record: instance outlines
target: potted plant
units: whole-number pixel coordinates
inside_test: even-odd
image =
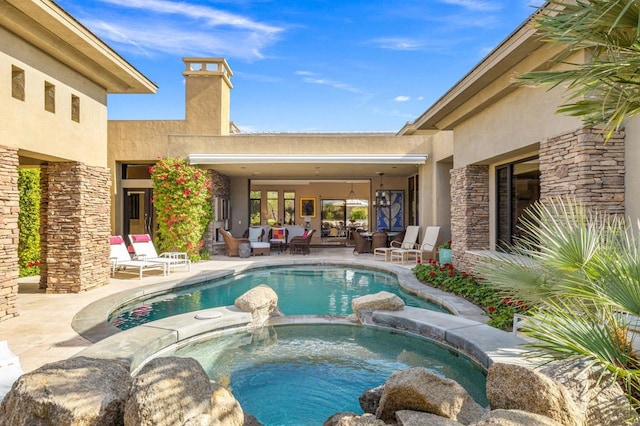
[[[441,265],[447,264],[451,264],[452,262],[452,257],[451,240],[450,240],[446,243],[439,245],[438,250],[438,258]]]

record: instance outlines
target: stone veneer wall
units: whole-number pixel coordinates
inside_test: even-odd
[[[220,199],[230,200],[231,192],[231,183],[229,177],[214,170],[208,170],[212,185],[212,208],[215,213],[216,209],[215,203]],[[216,242],[216,222],[219,218],[215,218],[212,222],[209,223],[204,238],[205,244],[205,248],[210,255],[221,254],[224,252],[224,245]]]
[[[18,167],[19,163],[17,149],[0,146],[0,321],[9,319],[18,316],[17,304],[18,284],[17,279],[19,274],[18,257],[18,243],[19,235],[18,224],[19,202],[18,177]]]
[[[474,261],[466,258],[466,251],[477,249],[487,249],[489,245],[490,228],[489,223],[489,167],[482,165],[471,165],[451,170],[451,224],[452,246],[452,261],[456,268],[463,270],[473,270]]]
[[[94,167],[74,162],[72,163],[50,163],[46,169],[48,185],[46,196],[47,209],[45,217],[46,227],[42,240],[46,242],[45,250],[46,256],[46,293],[64,293],[79,292],[108,284],[110,273],[108,238],[110,234],[110,174],[108,168]]]
[[[560,196],[569,195],[588,206],[610,213],[624,215],[624,209],[625,141],[624,132],[618,132],[605,144],[599,131],[591,129],[581,129],[545,140],[540,143],[540,168],[541,202]]]
[[[46,230],[48,227],[48,218],[47,214],[49,197],[48,193],[49,189],[48,172],[46,164],[40,167],[40,189],[41,193],[40,206],[40,226],[39,230],[40,236],[40,259],[41,261],[39,266],[40,274],[39,288],[46,289],[48,272],[46,258],[47,260],[47,234]]]

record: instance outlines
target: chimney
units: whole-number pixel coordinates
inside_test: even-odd
[[[185,93],[186,119],[188,131],[194,134],[219,135],[228,135],[230,131],[230,89],[233,87],[229,79],[233,74],[224,58],[183,58],[186,68],[183,74],[185,78]]]

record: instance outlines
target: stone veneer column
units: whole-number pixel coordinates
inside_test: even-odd
[[[604,212],[624,215],[625,138],[623,132],[618,132],[605,144],[598,130],[588,129],[581,129],[545,140],[540,143],[540,180],[541,194],[540,198],[542,202],[556,197],[569,195],[589,207],[594,207]]]
[[[490,243],[489,214],[489,166],[477,165],[470,165],[464,167],[451,170],[451,224],[452,246],[452,261],[457,269],[472,271],[473,267],[472,257],[465,255],[465,251],[477,249],[487,249]]]
[[[108,284],[110,273],[108,238],[110,234],[110,176],[108,168],[94,167],[79,163],[50,163],[47,168],[48,189],[45,238],[46,246],[44,250],[46,254],[46,293],[62,293],[79,292]]]
[[[230,200],[231,190],[230,178],[214,170],[207,170],[212,183],[212,208],[215,213],[216,209],[216,205],[217,199],[223,199]],[[216,243],[215,223],[219,218],[214,218],[208,225],[204,236],[205,248],[209,254],[213,255],[216,251],[213,244]]]
[[[18,177],[18,167],[19,163],[17,149],[0,146],[0,321],[9,319],[18,316],[17,305],[18,284],[17,279],[19,274],[18,257],[18,247],[19,233],[18,224],[19,202]]]
[[[39,230],[40,238],[40,263],[39,267],[40,271],[40,275],[39,288],[46,289],[47,283],[47,251],[48,246],[47,241],[48,216],[47,216],[49,192],[48,170],[46,165],[42,165],[40,168],[40,190],[41,194],[40,203],[40,226]]]

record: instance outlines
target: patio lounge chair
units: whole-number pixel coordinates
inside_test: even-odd
[[[428,226],[425,231],[421,246],[417,248],[408,249],[400,248],[392,250],[390,254],[390,262],[400,261],[403,264],[413,258],[416,262],[434,258],[439,235],[440,227],[438,226]]]
[[[117,271],[126,272],[127,268],[137,269],[139,273],[139,278],[142,279],[143,271],[150,270],[162,270],[164,276],[167,276],[167,269],[166,265],[160,262],[156,262],[152,261],[131,259],[129,252],[123,238],[120,235],[109,237],[110,247],[110,258],[113,277]]]
[[[146,260],[165,264],[168,272],[178,267],[186,267],[189,272],[191,271],[191,262],[186,252],[169,252],[158,254],[153,243],[152,239],[149,234],[131,234],[129,238],[135,254],[138,260]]]
[[[309,249],[311,239],[315,230],[311,230],[305,234],[307,235],[293,237],[289,242],[290,254],[300,253],[304,255],[311,253]]]
[[[239,257],[239,245],[242,243],[247,243],[250,245],[251,241],[247,238],[241,238],[233,237],[229,231],[224,230],[220,229],[220,234],[222,234],[225,244],[226,256],[232,257],[233,256]]]
[[[404,237],[403,241],[400,243],[396,241],[392,241],[389,247],[379,247],[374,250],[374,261],[377,256],[383,256],[385,261],[390,262],[390,254],[392,250],[400,248],[407,249],[411,249],[415,247],[420,229],[420,226],[412,225],[407,227]]]
[[[252,226],[245,231],[243,238],[249,239],[251,246],[251,251],[252,255],[262,254],[260,255],[270,254],[271,243],[264,241],[265,230],[261,227],[256,226]]]

